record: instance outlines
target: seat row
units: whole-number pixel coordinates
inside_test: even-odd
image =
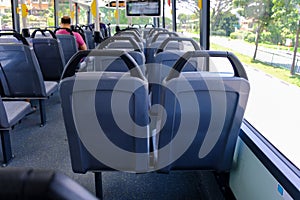
[[[66,67],[60,83],[60,94],[62,102],[63,115],[69,144],[73,171],[77,173],[85,173],[89,171],[95,172],[96,182],[96,192],[101,198],[101,171],[108,171],[115,170],[139,173],[155,171],[168,172],[172,170],[204,170],[229,171],[231,167],[235,145],[239,132],[249,93],[249,85],[245,71],[241,63],[233,54],[226,52],[203,51],[199,50],[187,52],[176,61],[167,77],[160,84],[160,101],[151,105],[149,95],[149,83],[132,57],[126,51],[116,50],[95,50],[78,52],[71,60]],[[232,76],[220,73],[213,73],[206,71],[183,72],[190,59],[210,57],[226,58],[229,62],[234,72]],[[76,72],[76,66],[82,59],[90,56],[94,58],[95,66],[101,65],[101,57],[119,56],[130,72],[94,71]],[[152,115],[150,110],[154,107],[158,107],[157,114]]]
[[[41,121],[39,125],[43,126],[47,123],[45,101],[58,90],[58,82],[60,79],[66,62],[77,52],[77,48],[75,38],[70,35],[55,35],[55,33],[47,29],[36,29],[32,34],[30,38],[25,38],[20,34],[13,30],[5,30],[0,32],[0,91],[1,99],[0,103],[1,115],[0,121],[1,139],[1,144],[3,156],[3,160],[2,164],[6,165],[13,157],[10,138],[10,130],[25,116],[35,111],[35,108],[32,102],[38,101]],[[66,43],[63,47],[60,43]]]
[[[43,75],[39,62],[33,48],[20,34],[13,32],[12,34],[19,42],[8,43],[7,40],[12,38],[2,38],[0,45],[0,91],[1,99],[6,100],[0,105],[1,109],[1,117],[0,121],[1,139],[3,158],[3,165],[6,165],[13,157],[11,147],[10,136],[9,132],[23,117],[35,111],[34,102],[38,101],[40,116],[40,125],[43,126],[46,124],[46,108],[45,104],[46,100],[58,90],[58,81],[45,81]],[[2,37],[4,33],[0,33]],[[48,52],[46,54],[50,56]]]

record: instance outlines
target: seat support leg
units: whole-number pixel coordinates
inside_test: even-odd
[[[96,197],[100,199],[101,200],[103,199],[103,195],[102,184],[102,173],[100,172],[94,172],[95,176],[95,185]]]
[[[41,126],[44,126],[46,123],[46,110],[45,103],[45,99],[39,99],[40,116],[41,120]]]
[[[11,147],[10,135],[9,130],[5,130],[1,131],[1,141],[2,145],[3,159],[3,164],[1,165],[6,166],[9,161],[13,158]]]

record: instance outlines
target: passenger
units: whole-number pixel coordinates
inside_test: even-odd
[[[74,37],[75,36],[79,51],[80,50],[87,50],[87,47],[82,37],[79,33],[75,32],[73,32]],[[68,16],[64,16],[61,18],[61,22],[60,27],[62,28],[66,28],[71,29],[71,18]],[[56,34],[68,34],[68,35],[70,34],[67,30],[63,29],[61,29],[57,31]]]
[[[105,24],[105,22],[104,24],[101,20],[101,15],[99,15],[100,30],[103,35],[104,38],[108,37],[108,33],[107,28]]]
[[[120,26],[117,25],[116,28],[116,33],[119,33],[121,31]]]
[[[106,25],[106,24],[101,21],[101,14],[99,14],[99,21],[100,29],[101,33],[104,38],[108,37],[108,31]],[[95,27],[94,22],[93,24],[90,24],[90,26],[93,30]]]

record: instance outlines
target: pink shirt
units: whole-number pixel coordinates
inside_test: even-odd
[[[76,32],[72,32],[76,39],[76,40],[78,47],[78,48],[84,44],[86,43],[84,41],[80,34]],[[67,30],[63,29],[61,29],[57,31],[56,34],[65,34],[70,35],[70,34]]]

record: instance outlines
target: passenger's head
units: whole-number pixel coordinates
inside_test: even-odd
[[[71,18],[68,16],[63,16],[61,19],[61,26],[64,28],[69,28],[71,23]]]
[[[116,31],[117,33],[121,31],[120,27],[117,25],[116,27]]]

